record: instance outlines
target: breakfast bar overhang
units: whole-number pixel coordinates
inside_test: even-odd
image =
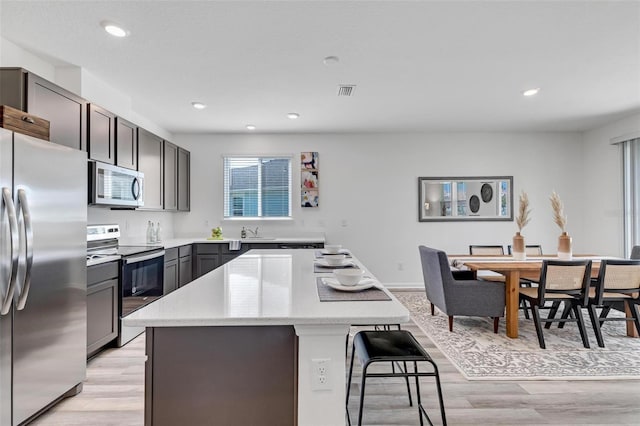
[[[321,275],[314,273],[314,250],[253,250],[128,316],[124,325],[146,327],[145,425],[204,424],[338,425],[345,423],[345,339],[352,324],[395,324],[409,322],[409,312],[392,294],[389,301],[354,301],[320,302],[315,281]],[[314,378],[314,365],[322,365],[327,374],[320,384]],[[371,277],[370,272],[354,257],[353,261]]]

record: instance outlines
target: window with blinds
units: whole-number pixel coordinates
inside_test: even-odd
[[[223,160],[224,178],[224,218],[238,217],[259,218],[291,218],[291,196],[292,192],[291,157],[259,157],[225,156]]]

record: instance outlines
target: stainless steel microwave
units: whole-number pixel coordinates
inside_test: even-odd
[[[137,207],[142,207],[144,204],[144,174],[140,172],[108,164],[95,161],[89,161],[89,204],[95,205]]]

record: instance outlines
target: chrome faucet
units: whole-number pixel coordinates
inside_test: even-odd
[[[247,231],[255,238],[259,237],[258,236],[259,227],[256,227],[255,230],[252,230],[248,228],[245,230]]]

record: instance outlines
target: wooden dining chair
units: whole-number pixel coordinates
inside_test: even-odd
[[[538,287],[520,287],[519,292],[519,299],[527,303],[531,309],[539,344],[542,349],[546,348],[544,339],[542,321],[548,325],[554,322],[564,323],[569,322],[576,322],[585,348],[590,348],[581,308],[586,307],[588,303],[591,269],[591,260],[568,261],[543,260],[540,281]],[[558,302],[563,302],[568,308],[566,317],[555,318]],[[542,320],[539,313],[544,309],[550,309],[548,317]],[[546,302],[557,302],[552,305],[546,306]]]
[[[596,287],[591,289],[588,302],[589,314],[599,347],[604,347],[604,343],[601,328],[605,321],[634,321],[637,332],[640,333],[640,315],[637,308],[640,303],[640,260],[602,260]],[[608,317],[612,304],[622,302],[631,313],[632,317]],[[596,309],[602,309],[599,316]]]
[[[543,254],[542,248],[541,245],[526,245],[525,248],[525,254],[528,256],[542,256]],[[508,255],[512,255],[512,246],[508,244]]]
[[[472,255],[504,255],[504,247],[501,245],[469,245],[469,254]]]

